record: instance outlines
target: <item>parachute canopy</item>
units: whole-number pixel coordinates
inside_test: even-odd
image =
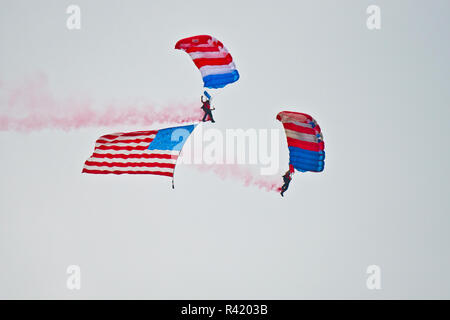
[[[320,127],[314,119],[309,115],[302,113],[283,111],[277,114],[277,120],[281,121],[284,127],[287,139],[290,157],[290,166],[293,166],[297,170],[303,172],[309,171],[320,172],[324,170],[324,163],[325,155],[323,138]]]
[[[232,57],[222,43],[213,37],[206,35],[199,35],[179,40],[175,45],[175,49],[183,50],[190,55],[193,61],[201,73],[204,83],[204,87],[213,89],[222,88],[229,84],[239,80],[239,74],[233,61]]]

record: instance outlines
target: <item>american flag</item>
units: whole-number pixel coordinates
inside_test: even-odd
[[[173,177],[177,159],[185,142],[195,128],[195,125],[189,125],[156,130],[108,134],[100,137],[96,142],[94,152],[90,158],[84,163],[83,173],[98,174],[152,174]]]

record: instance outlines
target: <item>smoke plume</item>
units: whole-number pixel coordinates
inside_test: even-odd
[[[88,98],[82,97],[59,99],[52,94],[45,76],[40,75],[28,80],[23,84],[7,90],[2,82],[0,88],[0,131],[14,130],[19,131],[32,131],[46,129],[57,129],[68,130],[89,127],[126,125],[137,125],[146,126],[156,123],[177,123],[196,122],[201,119],[202,112],[197,103],[175,104],[170,104],[160,107],[144,102],[122,103],[96,103]]]

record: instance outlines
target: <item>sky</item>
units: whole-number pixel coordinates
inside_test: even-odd
[[[109,105],[120,111],[137,104],[149,110],[182,109],[197,104],[203,89],[200,75],[187,54],[174,49],[177,39],[199,34],[211,34],[224,43],[232,55],[242,78],[214,94],[216,124],[202,124],[203,129],[281,129],[275,115],[283,109],[311,114],[322,128],[327,156],[323,173],[296,174],[285,197],[244,184],[238,179],[223,179],[210,170],[186,164],[177,165],[175,190],[167,177],[81,175],[82,164],[92,153],[95,140],[102,134],[163,128],[172,123],[123,123],[75,128],[46,127],[30,130],[0,129],[0,168],[0,298],[75,299],[408,299],[450,298],[449,218],[450,152],[448,147],[450,110],[448,1],[357,1],[228,1],[226,5],[218,1],[50,1],[0,0],[0,116],[28,113],[70,115],[87,106],[100,115]],[[73,3],[81,8],[81,30],[68,30],[66,8]],[[374,4],[381,8],[381,30],[368,30],[366,7]],[[381,267],[381,290],[369,290],[366,285],[368,265]],[[81,272],[81,290],[68,290],[67,284],[69,265],[79,265]],[[288,149],[280,134],[279,147],[280,171],[267,179],[279,179],[288,166]],[[11,94],[19,91],[20,103],[12,103]]]

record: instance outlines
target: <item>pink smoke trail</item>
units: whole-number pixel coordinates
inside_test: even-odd
[[[243,183],[244,186],[248,187],[252,186],[257,187],[264,190],[268,192],[271,191],[279,192],[281,189],[281,177],[275,176],[264,176],[258,175],[247,167],[234,164],[215,164],[211,165],[203,164],[198,165],[194,165],[198,170],[203,171],[209,171],[215,174],[223,180],[229,179],[233,180],[237,180]]]
[[[6,93],[6,99],[0,100],[0,131],[12,130],[23,131],[32,131],[53,128],[67,130],[89,127],[127,125],[139,125],[146,126],[156,123],[177,123],[196,122],[201,119],[202,113],[197,103],[175,104],[174,103],[158,108],[148,103],[123,103],[104,105],[99,108],[93,108],[94,103],[88,99],[82,98],[57,99],[50,91],[46,77],[42,75],[27,81],[24,85],[13,88],[7,92],[3,85],[0,88],[0,93]]]

